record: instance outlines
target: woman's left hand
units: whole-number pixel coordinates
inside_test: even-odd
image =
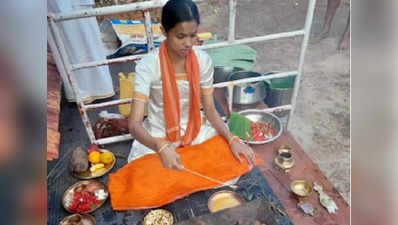
[[[237,160],[241,163],[242,161],[240,157],[239,158],[239,154],[242,154],[246,159],[247,160],[250,167],[254,166],[255,162],[255,155],[251,147],[244,143],[239,141],[233,140],[230,143],[230,147],[233,154]]]

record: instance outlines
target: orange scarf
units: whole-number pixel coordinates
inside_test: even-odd
[[[179,95],[173,66],[168,55],[165,41],[160,46],[159,54],[161,71],[163,95],[166,138],[168,141],[173,142],[181,141],[181,144],[183,146],[189,145],[198,134],[201,126],[200,103],[199,65],[195,54],[193,50],[190,50],[186,59],[185,67],[188,79],[190,93],[189,100],[190,104],[188,124],[184,136],[181,140],[180,128],[180,110]]]

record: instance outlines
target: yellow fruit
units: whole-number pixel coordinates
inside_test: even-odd
[[[94,172],[99,169],[104,168],[105,165],[101,163],[97,163],[99,164],[95,164],[90,167],[90,171],[93,172]]]
[[[92,173],[93,176],[99,175],[104,173],[108,170],[104,167],[97,169],[93,172]]]
[[[100,157],[101,153],[97,151],[95,151],[91,152],[88,156],[88,159],[90,162],[96,164],[94,163],[99,163],[100,161]]]
[[[113,162],[113,157],[112,153],[108,152],[105,152],[101,153],[100,157],[100,161],[105,164],[108,164]]]

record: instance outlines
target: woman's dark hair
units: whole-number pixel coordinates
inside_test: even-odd
[[[166,32],[167,32],[174,27],[177,23],[190,21],[195,20],[199,26],[200,22],[199,13],[196,4],[190,0],[169,0],[163,8],[162,10],[162,14],[161,23]]]

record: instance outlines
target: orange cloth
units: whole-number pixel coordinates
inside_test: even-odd
[[[160,46],[159,53],[161,71],[163,94],[164,110],[164,114],[166,130],[166,135],[165,135],[170,142],[182,141],[180,145],[184,146],[189,145],[192,141],[199,133],[201,124],[200,105],[200,84],[199,65],[195,54],[193,50],[190,50],[186,58],[185,67],[189,84],[190,96],[189,100],[190,104],[188,124],[183,139],[181,140],[180,127],[180,112],[179,95],[176,80],[174,69],[167,52],[166,45],[164,41]]]
[[[164,168],[158,154],[150,154],[135,160],[126,165],[115,173],[109,175],[108,188],[110,193],[111,205],[114,210],[127,210],[160,207],[195,192],[213,188],[220,186],[219,184],[189,173],[184,171],[178,171]],[[246,159],[242,156],[243,163],[241,164],[235,159],[226,140],[221,136],[217,135],[201,144],[177,149],[182,161],[184,167],[221,181],[225,182],[237,177],[249,171],[249,169]],[[262,161],[257,157],[255,165],[259,165]]]

